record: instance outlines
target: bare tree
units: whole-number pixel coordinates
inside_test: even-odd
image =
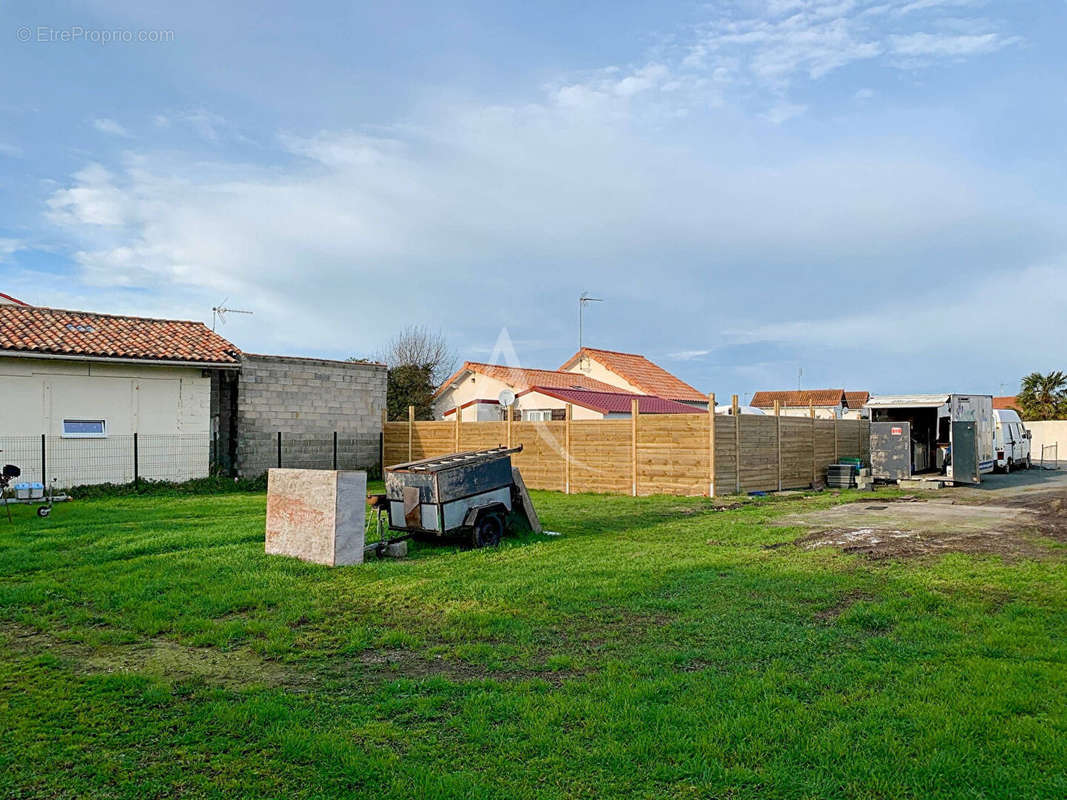
[[[448,345],[442,333],[431,331],[423,325],[408,325],[388,342],[379,357],[391,370],[406,366],[413,366],[428,370],[433,389],[437,387],[455,370],[456,356]]]

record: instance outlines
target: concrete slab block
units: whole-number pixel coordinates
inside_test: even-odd
[[[365,561],[381,557],[384,558],[403,558],[407,556],[408,548],[408,540],[387,544],[379,557],[378,543],[373,543],[364,547],[363,552],[363,557]]]
[[[287,555],[311,562],[332,566],[362,563],[365,531],[366,473],[361,471],[274,469],[268,470],[268,492],[265,549],[268,554]]]

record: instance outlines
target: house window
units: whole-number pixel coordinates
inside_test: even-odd
[[[63,419],[62,436],[65,438],[104,438],[107,436],[106,425],[106,420],[100,419]]]
[[[522,412],[524,421],[551,421],[552,417],[552,410],[526,410]]]

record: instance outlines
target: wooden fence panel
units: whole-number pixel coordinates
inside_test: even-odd
[[[736,490],[736,473],[735,417],[724,415],[716,415],[715,426],[715,495],[722,495],[733,494]]]
[[[638,494],[669,493],[697,496],[708,492],[709,418],[705,415],[647,415],[637,417],[636,439],[631,419],[534,422],[513,422],[511,443],[525,448],[512,458],[530,488],[567,491],[574,492],[632,493],[635,465]],[[824,480],[826,467],[840,457],[869,458],[869,422],[856,420],[815,420],[805,417],[789,417],[717,415],[714,422],[715,494],[721,496],[736,492],[739,468],[741,492],[777,490],[780,469],[782,489],[804,488]],[[486,449],[507,443],[507,422],[468,422],[416,422],[387,422],[384,427],[384,455],[386,465],[405,462],[410,459],[426,458],[464,450]]]
[[[708,493],[708,415],[680,414],[676,415],[647,415],[638,417],[637,456],[637,490],[640,495],[657,494],[700,495]]]
[[[627,420],[586,420],[572,421],[570,439],[571,473],[570,492],[627,493],[632,492],[632,466],[631,462],[632,422]]]
[[[838,422],[830,419],[816,419],[815,424],[815,463],[817,478],[820,485],[825,483],[827,469],[830,464],[836,463],[837,457],[835,439],[835,432]]]
[[[743,492],[758,491],[775,491],[778,487],[777,442],[776,437],[777,421],[773,416],[741,415],[738,418],[741,430],[740,435],[741,456],[740,460],[741,480],[741,488]]]
[[[781,417],[782,457],[782,489],[809,488],[812,482],[813,462],[812,440],[811,436],[812,422],[809,418],[789,417]]]
[[[412,441],[412,460],[416,460],[434,457],[454,452],[454,423],[433,421],[414,422]]]
[[[408,458],[408,422],[386,422],[383,429],[384,439],[384,466],[406,462]]]
[[[525,484],[530,488],[560,491],[566,491],[566,465],[564,457],[566,423],[561,421],[550,422],[512,422],[512,446],[523,445],[523,451],[511,457],[513,464],[520,469]]]
[[[507,445],[507,421],[491,421],[475,422],[460,422],[458,451],[469,451],[489,449]]]

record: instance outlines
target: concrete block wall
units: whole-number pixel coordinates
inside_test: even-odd
[[[255,476],[277,465],[277,432],[282,431],[282,460],[285,467],[332,468],[333,431],[338,432],[338,469],[366,469],[380,464],[379,439],[382,429],[382,414],[386,403],[387,369],[381,364],[263,355],[243,354],[236,401],[236,471],[242,476]],[[219,398],[219,407],[226,404]]]

